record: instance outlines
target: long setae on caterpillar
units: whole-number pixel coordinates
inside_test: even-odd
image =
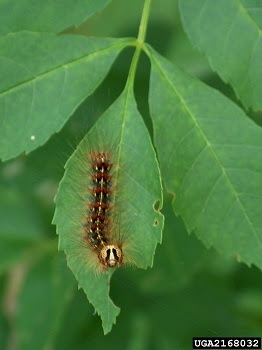
[[[85,238],[91,250],[95,252],[98,258],[97,264],[101,264],[100,269],[101,271],[105,271],[109,268],[120,266],[124,266],[123,259],[122,243],[117,238],[116,232],[113,232],[111,213],[113,204],[112,201],[112,195],[114,188],[112,169],[113,164],[111,163],[109,154],[105,152],[99,152],[90,154],[91,170],[90,179],[90,203],[88,204],[87,213],[84,224]]]

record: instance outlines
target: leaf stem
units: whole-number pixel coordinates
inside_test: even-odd
[[[138,44],[139,42],[142,46],[145,40],[147,28],[148,23],[149,15],[151,4],[151,0],[145,0],[144,6],[140,23],[138,36],[137,40]]]
[[[133,88],[135,75],[142,47],[143,47],[146,36],[146,34],[148,23],[149,15],[151,4],[151,0],[145,0],[142,14],[140,23],[139,28],[138,36],[136,42],[136,47],[132,60],[130,67],[128,76],[127,85],[131,88]]]

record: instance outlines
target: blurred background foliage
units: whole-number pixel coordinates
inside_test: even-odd
[[[103,336],[100,320],[87,300],[82,290],[78,291],[76,281],[66,266],[64,254],[57,252],[57,236],[51,222],[54,211],[53,199],[63,172],[63,166],[81,139],[101,114],[121,92],[124,86],[133,51],[129,48],[120,54],[108,76],[96,92],[81,105],[60,133],[55,135],[42,147],[27,156],[21,156],[0,166],[0,349],[64,349],[100,349],[104,347],[108,350],[118,348],[131,350],[158,349],[191,349],[192,336],[257,336],[262,334],[262,275],[256,267],[249,268],[232,260],[223,258],[212,249],[208,250],[193,236],[188,235],[182,221],[173,215],[170,196],[165,193],[164,213],[166,218],[162,245],[157,248],[153,270],[120,269],[112,276],[111,297],[122,310],[110,335]],[[238,103],[231,88],[223,83],[208,65],[206,59],[191,46],[182,28],[176,0],[153,0],[147,41],[163,55]],[[128,1],[114,0],[105,10],[76,29],[71,27],[66,32],[91,36],[105,36],[120,37],[137,35],[143,2],[139,0]],[[147,101],[150,64],[147,58],[142,56],[139,64],[135,86],[138,105],[148,127],[152,133]],[[261,124],[261,114],[249,114],[257,123]]]

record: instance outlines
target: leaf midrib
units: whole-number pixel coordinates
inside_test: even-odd
[[[131,43],[128,41],[126,42],[122,42],[94,52],[88,54],[74,60],[72,60],[65,64],[60,65],[55,68],[51,69],[31,78],[9,88],[4,90],[0,91],[0,96],[8,93],[20,87],[36,81],[37,80],[47,75],[54,73],[58,71],[74,64],[77,63],[87,60],[98,55],[102,53],[118,47],[125,46],[126,46]],[[3,58],[7,58],[5,57],[3,56]]]
[[[118,151],[117,162],[116,177],[115,175],[116,182],[120,182],[117,180],[119,179],[120,163],[121,156],[123,143],[124,126],[125,126],[127,110],[127,106],[129,101],[130,93],[130,89],[129,82],[128,80],[125,89],[122,93],[122,94],[126,94],[126,96],[124,96],[124,101],[123,116],[121,126],[121,130],[119,144]],[[116,201],[116,195],[114,195],[114,204]]]
[[[215,159],[222,171],[223,175],[227,181],[245,217],[251,228],[253,233],[259,244],[262,248],[262,243],[254,226],[253,226],[251,221],[235,189],[226,172],[224,167],[212,146],[212,145],[208,140],[205,135],[202,131],[193,114],[187,106],[183,98],[178,92],[170,80],[167,76],[162,68],[154,57],[154,55],[150,53],[152,52],[147,50],[149,54],[151,59],[154,61],[158,68],[161,74],[171,88],[180,100],[181,103],[187,112],[189,116],[195,125],[200,135],[203,139],[213,155]]]

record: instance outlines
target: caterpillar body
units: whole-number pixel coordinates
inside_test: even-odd
[[[109,155],[105,152],[97,152],[90,155],[91,166],[90,187],[90,202],[87,209],[87,215],[84,224],[85,238],[91,250],[92,250],[97,254],[98,262],[101,266],[100,270],[105,272],[108,268],[112,268],[120,266],[124,266],[122,245],[116,240],[116,235],[112,233],[112,226],[111,213],[113,208],[112,197],[114,188],[112,172],[112,164]]]

